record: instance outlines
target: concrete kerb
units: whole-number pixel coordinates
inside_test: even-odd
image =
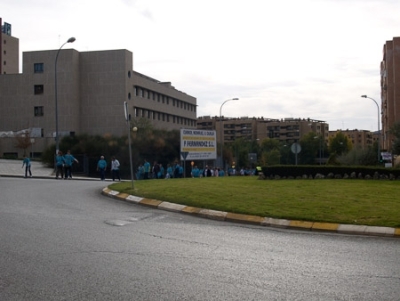
[[[106,196],[124,201],[155,208],[180,213],[193,214],[205,218],[222,221],[226,221],[281,228],[286,228],[302,230],[315,231],[332,232],[345,234],[366,235],[376,236],[395,237],[400,238],[400,228],[383,227],[373,226],[357,225],[330,223],[304,221],[280,219],[225,212],[182,205],[150,199],[143,198],[112,190],[107,187],[102,190],[102,194]]]

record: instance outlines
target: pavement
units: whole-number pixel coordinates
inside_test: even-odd
[[[249,224],[262,226],[313,231],[321,231],[345,234],[366,235],[379,236],[400,238],[400,228],[399,228],[359,225],[318,222],[291,220],[240,214],[192,207],[158,200],[144,198],[126,194],[105,187],[102,191],[103,195],[131,203],[147,206],[157,209],[165,210],[174,212],[190,214],[201,217],[215,220]],[[22,168],[22,160],[14,160],[0,159],[0,177],[18,177],[25,181],[24,176],[25,168]],[[54,170],[45,166],[41,162],[32,161],[31,172],[32,170],[32,178],[50,178],[55,179]],[[73,180],[100,181],[98,178],[92,178],[81,176],[73,176]]]

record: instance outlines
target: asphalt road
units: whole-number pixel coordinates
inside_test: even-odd
[[[0,178],[0,300],[364,300],[400,300],[400,239],[391,238],[296,231],[221,222],[130,204],[100,195],[106,183],[99,181],[60,181],[45,179]]]

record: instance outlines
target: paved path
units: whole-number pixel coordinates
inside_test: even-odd
[[[22,160],[12,160],[0,159],[0,176],[10,176],[15,177],[19,176],[24,177],[25,173],[25,168],[22,168]],[[41,162],[31,161],[31,169],[33,177],[53,177],[53,169],[48,167],[44,166]]]

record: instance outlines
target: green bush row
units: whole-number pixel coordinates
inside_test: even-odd
[[[273,178],[277,177],[284,178],[295,178],[307,176],[307,177],[311,176],[314,178],[318,175],[322,175],[327,178],[330,174],[337,178],[344,178],[348,175],[355,174],[358,179],[360,174],[363,178],[368,177],[374,178],[377,174],[382,178],[400,178],[400,169],[394,168],[386,168],[378,166],[373,167],[369,166],[326,166],[304,165],[278,165],[276,166],[262,167],[262,172],[266,178]]]

